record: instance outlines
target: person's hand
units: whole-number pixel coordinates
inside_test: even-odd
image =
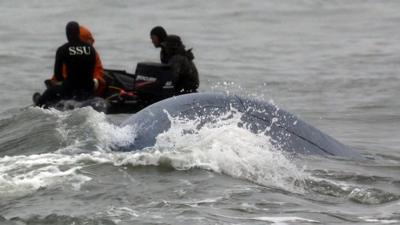
[[[99,81],[95,78],[93,79],[94,83],[94,90],[97,90],[99,87]]]
[[[47,88],[57,85],[62,85],[62,81],[57,81],[52,79],[48,79],[44,81],[45,84]]]

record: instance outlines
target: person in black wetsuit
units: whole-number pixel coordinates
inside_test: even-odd
[[[192,49],[186,50],[182,42],[180,37],[176,35],[168,35],[164,28],[160,26],[156,26],[151,30],[150,35],[153,45],[157,48],[161,48],[160,57],[161,63],[170,65],[173,71],[174,75],[175,92],[178,94],[196,92],[199,85],[199,78],[197,69],[193,61],[194,57]]]
[[[167,33],[164,28],[160,26],[157,26],[153,28],[150,33],[150,37],[155,48],[161,48],[160,55],[160,59],[162,63],[167,63],[166,59],[165,58],[165,52],[164,48],[162,44],[167,36]]]
[[[96,60],[96,51],[93,46],[79,39],[80,32],[79,23],[72,21],[66,25],[66,34],[68,42],[57,49],[54,68],[54,74],[58,81],[62,81],[62,85],[55,85],[48,88],[36,101],[36,105],[41,106],[46,106],[50,103],[53,103],[62,99],[72,99],[83,100],[92,97],[94,85],[93,79]],[[63,74],[63,64],[65,64],[67,73],[67,77],[65,80]]]

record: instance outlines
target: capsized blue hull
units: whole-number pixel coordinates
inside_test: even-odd
[[[126,151],[131,151],[153,146],[155,144],[157,135],[168,130],[172,126],[168,114],[172,117],[181,117],[189,119],[201,118],[204,123],[211,121],[220,115],[223,115],[234,110],[241,113],[241,126],[245,127],[255,133],[263,133],[271,138],[271,144],[277,148],[290,153],[311,154],[330,156],[335,156],[356,159],[363,159],[362,155],[346,146],[314,127],[306,123],[295,116],[269,103],[239,96],[216,93],[193,93],[174,97],[161,101],[149,106],[127,119],[122,125],[134,125],[137,129],[137,134],[133,144],[129,146],[124,146],[120,149]]]

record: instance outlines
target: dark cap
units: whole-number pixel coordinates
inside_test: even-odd
[[[151,30],[150,35],[153,35],[159,37],[160,41],[165,41],[163,40],[167,37],[167,33],[164,28],[160,26],[157,26],[155,27]]]
[[[80,30],[79,25],[78,23],[74,21],[71,21],[67,23],[66,28],[66,34],[68,41],[79,40]]]

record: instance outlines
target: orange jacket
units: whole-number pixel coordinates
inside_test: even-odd
[[[101,97],[102,96],[104,92],[106,87],[106,83],[104,79],[104,71],[102,63],[99,55],[96,51],[96,60],[94,73],[93,75],[94,79],[96,79],[98,83],[98,87],[96,88],[95,89],[94,94]],[[81,40],[90,44],[93,45],[95,41],[90,31],[85,27],[84,26],[80,26],[80,38]],[[67,69],[65,65],[63,67],[63,73],[64,79],[67,78]],[[59,82],[53,74],[53,76],[51,80],[54,84]]]

